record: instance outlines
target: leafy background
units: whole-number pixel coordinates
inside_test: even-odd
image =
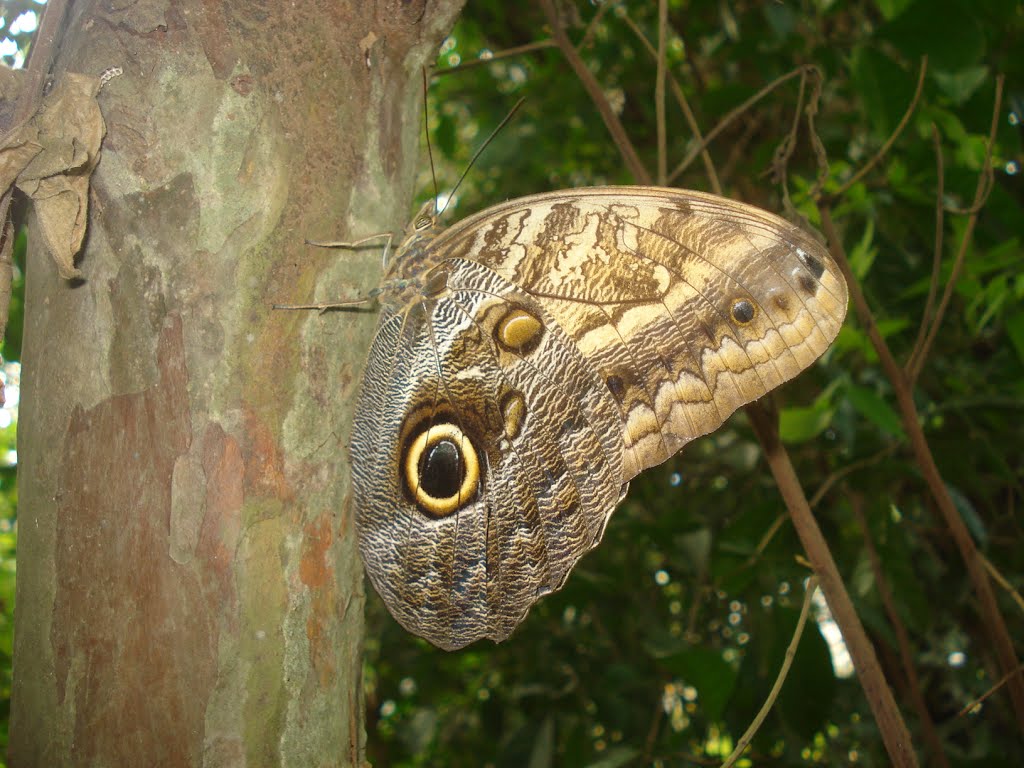
[[[927,298],[936,243],[935,202],[940,185],[932,128],[941,138],[943,203],[948,210],[970,206],[985,157],[998,74],[1007,76],[991,163],[996,171],[948,311],[913,395],[939,469],[976,543],[1002,580],[995,590],[1012,637],[1024,638],[1024,546],[1019,513],[1024,475],[1024,302],[1020,120],[1024,117],[1024,13],[1016,0],[875,0],[668,2],[668,64],[704,132],[776,78],[809,63],[821,69],[824,85],[815,125],[829,159],[828,190],[836,191],[883,146],[912,102],[923,55],[929,58],[922,91],[908,123],[880,164],[840,195],[833,214],[882,333],[901,363],[913,349]],[[809,570],[758,445],[742,415],[637,480],[598,549],[582,561],[562,591],[541,601],[509,642],[446,654],[403,632],[371,594],[366,659],[368,757],[375,765],[531,766],[719,765],[767,697],[792,636]],[[966,714],[960,711],[987,693],[1001,676],[962,562],[924,486],[876,354],[852,312],[837,343],[819,364],[775,395],[785,442],[920,751],[925,724],[912,702],[915,684],[949,766],[1019,765],[1021,725],[1002,689]],[[470,172],[446,214],[450,220],[509,197],[579,184],[633,183],[591,100],[556,48],[539,4],[472,0],[442,50],[428,96],[430,131],[441,191],[447,195],[476,147],[522,95],[527,102]],[[781,694],[741,765],[888,765],[879,732],[821,601],[817,602]],[[656,167],[655,65],[636,32],[657,41],[657,2],[561,3],[567,32],[597,79],[648,168]],[[783,208],[771,161],[798,114],[798,85],[794,78],[745,111],[709,145],[725,194],[776,210]],[[13,467],[0,463],[0,739],[6,743],[16,531]],[[809,134],[802,126],[787,183],[798,210],[820,225],[807,194],[818,174]],[[12,26],[35,3],[1,3],[4,60],[20,64],[32,25]],[[946,283],[967,226],[967,216],[947,212],[942,225],[940,286]],[[670,95],[667,122],[669,169],[693,147],[695,140]],[[16,389],[21,304],[17,288],[3,351],[10,396]],[[681,187],[710,188],[699,161],[673,183]],[[909,637],[916,685],[898,654],[899,628]],[[13,451],[14,419],[0,433],[0,457]],[[879,595],[888,586],[900,624],[895,626]],[[423,199],[434,194],[424,161]]]
[[[939,185],[932,125],[941,136],[945,206],[968,208],[983,167],[998,74],[1007,76],[993,157],[995,179],[946,318],[914,392],[918,411],[941,472],[979,548],[1015,590],[996,588],[1012,637],[1024,637],[1024,553],[1020,521],[1024,339],[1020,106],[1024,18],[1017,2],[818,2],[669,2],[668,63],[705,134],[746,99],[794,68],[813,63],[825,78],[815,125],[830,162],[826,190],[835,191],[883,146],[913,101],[923,55],[929,59],[920,99],[905,129],[880,164],[839,198],[833,214],[879,326],[900,362],[907,360],[921,323],[936,244],[935,201]],[[602,546],[582,561],[562,591],[540,602],[510,641],[447,655],[404,633],[372,598],[367,643],[369,758],[378,765],[531,766],[720,765],[767,697],[792,635],[809,571],[777,490],[743,415],[634,482],[628,499],[614,515]],[[839,340],[821,363],[776,394],[784,438],[808,496],[824,491],[814,509],[920,751],[925,744],[892,624],[881,601],[869,541],[912,647],[916,682],[949,766],[1019,764],[1021,729],[1003,691],[970,714],[959,713],[1001,678],[961,561],[910,454],[888,379],[852,311]],[[527,101],[470,172],[445,216],[451,220],[510,197],[569,186],[634,182],[587,93],[555,47],[540,6],[471,0],[440,54],[428,98],[433,155],[443,196],[450,190],[475,149],[521,95]],[[780,696],[741,765],[889,765],[876,724],[819,602]],[[579,4],[560,4],[569,35],[594,74],[648,168],[656,168],[655,63],[633,29],[657,44],[657,3]],[[797,116],[798,84],[791,79],[732,123],[709,146],[725,193],[778,211],[780,187],[770,173],[774,154]],[[811,143],[803,126],[790,168],[789,187],[797,208],[820,226],[807,192],[818,175]],[[667,144],[670,170],[694,144],[693,134],[669,94]],[[941,287],[948,278],[968,217],[946,213],[943,228]],[[698,160],[674,185],[708,190],[708,180]],[[425,200],[433,193],[428,169],[421,178]]]

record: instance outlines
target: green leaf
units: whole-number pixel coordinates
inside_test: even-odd
[[[1024,363],[1024,311],[1017,311],[1007,316],[1005,323],[1006,331],[1015,350],[1018,360]]]
[[[870,389],[853,384],[849,384],[846,389],[846,396],[855,409],[867,419],[885,433],[897,438],[905,439],[900,418],[887,402]]]
[[[960,515],[971,534],[981,549],[987,549],[989,538],[987,528],[969,498],[955,487],[947,482],[946,487]]]
[[[985,51],[985,38],[980,25],[976,6],[957,0],[916,0],[899,15],[886,24],[879,32],[879,38],[897,46],[904,55],[917,59],[927,55],[932,68],[944,70],[954,70],[973,65],[981,58]]]
[[[705,647],[694,647],[686,651],[664,660],[664,665],[685,683],[694,687],[698,694],[698,705],[709,720],[716,721],[720,719],[734,687],[737,677],[737,669],[723,658],[718,650]]]
[[[989,69],[985,66],[975,66],[952,72],[933,71],[932,76],[943,92],[953,102],[958,105],[965,103],[989,77]]]
[[[905,10],[911,4],[911,0],[876,0],[876,5],[886,20],[889,20],[897,16]]]
[[[789,444],[797,444],[806,442],[816,437],[828,427],[832,420],[833,410],[816,404],[811,406],[783,408],[780,414],[779,434],[783,442]]]
[[[555,726],[553,717],[549,715],[544,720],[535,738],[529,761],[528,768],[548,768],[552,765],[555,746]]]
[[[865,117],[870,120],[876,133],[883,137],[888,135],[898,123],[914,93],[915,82],[911,74],[888,57],[873,48],[854,49],[850,63],[852,80],[861,100],[860,107]]]
[[[863,281],[868,276],[877,254],[877,248],[873,247],[874,235],[874,220],[868,219],[863,235],[851,251],[849,259],[852,271],[859,281]]]

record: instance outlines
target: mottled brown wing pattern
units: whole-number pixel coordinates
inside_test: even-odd
[[[716,429],[732,412],[798,374],[826,350],[842,325],[847,305],[846,284],[826,248],[792,223],[759,209],[703,193],[644,187],[602,187],[545,194],[497,205],[444,231],[431,246],[439,255],[476,259],[536,298],[571,337],[602,378],[617,401],[623,425],[624,481],[670,457],[690,440]]]
[[[370,579],[399,623],[442,648],[456,649],[480,638],[505,639],[539,597],[561,587],[577,560],[597,544],[631,477],[677,452],[687,442],[718,427],[733,411],[796,375],[824,352],[839,330],[846,310],[846,287],[827,250],[800,229],[759,209],[700,193],[644,187],[601,188],[557,192],[506,202],[440,231],[431,216],[417,217],[381,288],[382,317],[364,375],[352,433],[353,496],[360,546]]]
[[[573,343],[535,301],[479,263],[453,261],[433,275],[431,296],[386,316],[372,348],[357,409],[352,438],[354,501],[362,554],[374,586],[401,625],[444,649],[456,649],[485,636],[497,641],[507,638],[539,597],[561,587],[574,564],[600,541],[609,516],[623,494],[620,426],[615,403]],[[458,457],[450,486],[431,461],[443,468],[447,456]]]

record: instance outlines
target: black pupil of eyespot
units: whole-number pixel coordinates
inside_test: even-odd
[[[453,441],[445,438],[427,449],[420,458],[418,470],[422,490],[430,496],[437,499],[447,499],[457,495],[465,476],[465,468],[461,459],[460,447]]]
[[[753,307],[747,300],[740,300],[735,303],[733,309],[733,316],[736,321],[742,323],[746,323],[752,320],[754,312]]]

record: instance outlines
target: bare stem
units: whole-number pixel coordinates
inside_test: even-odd
[[[786,82],[798,76],[805,77],[808,69],[805,65],[781,76],[767,85],[728,113],[705,137],[699,144],[691,149],[684,158],[669,175],[667,183],[672,184],[704,149],[712,141],[735,120],[755,104]]]
[[[906,126],[917,107],[922,93],[928,62],[927,55],[921,61],[918,80],[914,94],[906,111],[899,123],[888,139],[874,156],[836,191],[830,195],[830,199],[838,199],[855,184],[874,168],[877,163],[887,154]]]
[[[722,765],[722,768],[731,768],[741,756],[763,723],[781,691],[804,631],[813,595],[817,588],[817,579],[814,575],[807,582],[804,598],[798,620],[791,639],[786,649],[782,665],[766,700],[750,725],[739,739],[733,751]]]
[[[892,764],[898,768],[915,768],[918,764],[909,732],[890,690],[872,645],[857,614],[823,535],[812,513],[789,457],[778,437],[777,422],[759,402],[747,405],[745,410],[751,422],[811,565],[819,580],[830,609],[845,641],[866,698],[871,708]]]
[[[933,252],[933,261],[928,293],[919,328],[918,335],[905,368],[912,385],[916,380],[920,370],[918,362],[932,320],[941,274],[941,266],[944,243],[944,225],[945,219],[944,196],[944,165],[940,135],[934,122],[931,127],[934,151],[936,156],[936,170],[937,180],[935,210],[936,219]]]
[[[873,541],[863,508],[863,498],[855,494],[851,499],[851,506],[864,542],[864,549],[868,556],[877,591],[895,635],[900,658],[906,679],[907,691],[919,721],[932,762],[928,764],[941,768],[948,768],[949,764],[923,695],[915,663],[915,655],[907,629],[898,612],[893,595],[883,569],[881,559]]]
[[[935,462],[918,418],[909,382],[880,333],[861,289],[853,274],[827,205],[819,204],[822,225],[833,255],[845,276],[857,315],[879,357],[883,370],[893,386],[902,423],[923,478],[948,528],[966,566],[971,583],[978,600],[978,607],[1004,673],[1017,668],[1018,662],[1013,644],[976,546],[953,501]],[[1011,678],[1008,688],[1019,724],[1024,732],[1024,679]]]
[[[945,285],[942,297],[928,333],[921,347],[917,349],[911,358],[912,365],[907,373],[911,387],[916,380],[937,334],[952,297],[954,289],[960,275],[979,215],[991,190],[993,176],[991,158],[996,139],[1004,80],[1003,76],[999,76],[996,81],[996,90],[984,163],[976,188],[975,195],[949,279]],[[1022,696],[1024,696],[1024,686],[1022,686]]]
[[[587,91],[598,110],[616,145],[624,157],[627,166],[639,184],[648,185],[652,183],[650,174],[640,159],[621,122],[608,101],[600,85],[568,38],[552,0],[540,0],[541,6],[552,29],[553,37],[565,58]]]
[[[674,76],[668,72],[669,86],[700,149],[699,154],[703,160],[710,187],[715,194],[722,195],[722,188],[718,175],[697,121],[683,90]],[[658,53],[627,13],[622,16],[623,20],[653,58],[657,59]],[[668,183],[667,178],[659,183]]]

